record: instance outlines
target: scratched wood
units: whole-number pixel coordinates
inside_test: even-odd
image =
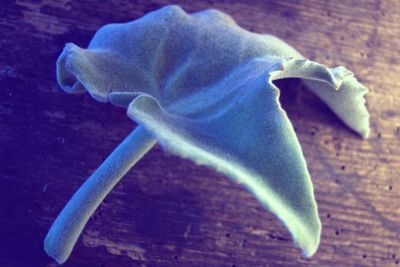
[[[312,176],[323,228],[320,248],[312,259],[303,258],[293,245],[289,234],[271,214],[263,209],[251,195],[234,182],[215,172],[164,152],[157,146],[139,162],[113,191],[91,219],[66,266],[122,266],[237,266],[400,266],[400,145],[400,92],[397,78],[400,72],[400,2],[395,0],[333,1],[181,1],[181,5],[190,12],[212,7],[228,12],[247,30],[275,34],[296,47],[307,57],[331,66],[343,64],[355,73],[359,80],[370,88],[367,100],[371,116],[372,136],[364,142],[341,123],[323,103],[310,93],[296,80],[288,80],[278,83],[282,90],[282,101],[296,129]],[[60,91],[55,80],[55,61],[65,42],[73,42],[81,46],[86,46],[95,30],[106,23],[129,21],[166,4],[163,0],[141,1],[124,1],[19,0],[0,2],[0,267],[56,266],[42,251],[43,239],[52,222],[71,195],[110,152],[136,125],[125,116],[125,111],[107,104],[98,103],[86,95],[68,95]]]

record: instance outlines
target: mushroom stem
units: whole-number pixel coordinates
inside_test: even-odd
[[[44,241],[44,248],[47,254],[52,257],[60,264],[65,262],[71,253],[74,246],[89,219],[103,200],[112,189],[129,170],[139,160],[155,145],[156,141],[153,137],[144,127],[139,125],[136,129],[129,134],[123,142],[119,145],[84,183],[76,192],[58,216],[52,225]]]

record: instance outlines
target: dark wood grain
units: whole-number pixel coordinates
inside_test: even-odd
[[[307,92],[297,80],[281,81],[282,101],[294,125],[303,148],[313,180],[323,227],[321,246],[312,259],[303,258],[293,245],[289,234],[271,214],[263,209],[249,193],[223,175],[168,154],[156,147],[138,163],[108,197],[91,219],[66,266],[94,266],[98,267],[125,266],[343,266],[400,266],[400,92],[397,78],[400,72],[400,2],[395,0],[333,1],[181,1],[181,5],[189,12],[214,7],[229,13],[244,27],[252,31],[269,33],[279,36],[300,50],[305,56],[330,66],[343,65],[355,72],[360,81],[370,88],[367,100],[371,116],[372,136],[364,142],[341,123],[318,98]],[[60,91],[55,80],[55,60],[67,41],[86,46],[96,29],[107,23],[129,21],[165,5],[168,1],[93,1],[49,0],[29,1],[0,1],[0,267],[56,266],[42,251],[43,239],[52,222],[71,195],[110,152],[136,125],[124,115],[125,111],[107,104],[98,103],[86,95],[68,95]]]

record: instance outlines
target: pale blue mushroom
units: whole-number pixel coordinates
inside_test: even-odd
[[[300,146],[290,121],[278,102],[279,90],[273,85],[274,80],[295,77],[300,78],[352,129],[365,138],[369,133],[368,114],[364,99],[367,89],[356,80],[351,72],[342,67],[331,68],[303,58],[297,51],[276,37],[248,32],[237,25],[230,16],[215,10],[208,10],[192,14],[188,14],[178,6],[168,6],[128,23],[106,25],[97,32],[86,50],[73,44],[67,44],[57,62],[57,78],[62,90],[73,93],[86,91],[97,100],[126,108],[128,116],[139,125],[115,150],[89,178],[73,196],[53,224],[45,240],[45,251],[60,263],[66,261],[86,223],[105,197],[121,178],[157,141],[164,149],[200,164],[209,166],[242,184],[288,228],[295,242],[307,257],[313,255],[318,247],[321,229],[311,181]]]

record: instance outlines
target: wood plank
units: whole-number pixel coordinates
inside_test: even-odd
[[[238,185],[220,174],[164,152],[157,146],[129,173],[104,202],[88,224],[70,259],[64,266],[269,266],[400,266],[400,187],[399,182],[400,160],[400,94],[397,77],[400,72],[400,47],[397,40],[400,35],[400,2],[394,0],[336,1],[173,1],[191,12],[213,7],[231,14],[240,25],[252,31],[277,35],[293,45],[307,57],[331,66],[343,65],[352,70],[371,91],[367,98],[371,118],[372,134],[370,139],[363,141],[341,123],[318,98],[312,95],[295,79],[282,82],[282,101],[295,127],[312,175],[323,228],[320,248],[313,258],[305,259],[293,245],[289,234],[271,214],[263,209],[252,196]],[[55,80],[55,60],[67,41],[86,46],[94,32],[104,24],[135,19],[168,3],[163,0],[139,1],[98,1],[46,0],[34,1],[19,0],[0,2],[0,262],[0,266],[56,266],[43,252],[42,243],[49,226],[71,195],[110,152],[136,125],[125,116],[125,111],[107,104],[98,103],[86,95],[67,95],[60,91]]]

